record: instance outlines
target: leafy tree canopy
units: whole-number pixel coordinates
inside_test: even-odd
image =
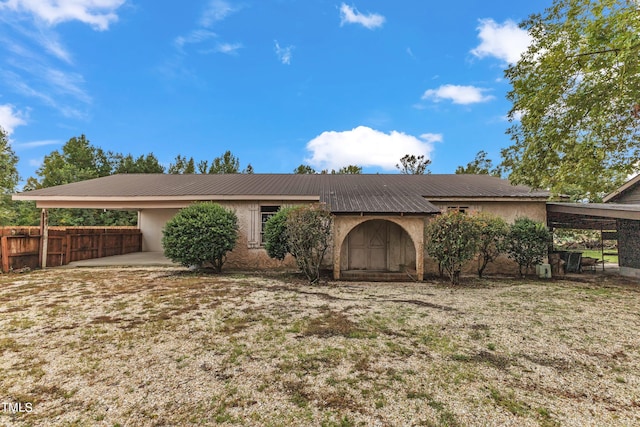
[[[415,174],[419,175],[424,174],[428,174],[432,173],[428,170],[428,166],[431,164],[431,160],[425,158],[424,154],[419,156],[407,154],[401,158],[399,164],[396,164],[396,168],[400,170],[402,174]]]
[[[215,158],[210,164],[208,160],[202,160],[196,163],[192,157],[187,158],[180,155],[176,156],[174,163],[170,164],[168,171],[171,174],[191,174],[195,173],[202,174],[230,174],[245,173],[250,174],[254,173],[253,167],[249,164],[244,170],[240,171],[240,160],[228,150],[220,156]]]
[[[350,165],[342,167],[337,170],[333,169],[330,172],[327,168],[321,171],[317,171],[308,165],[301,164],[293,170],[294,174],[362,174],[362,167],[355,165]]]
[[[349,165],[341,168],[336,172],[332,170],[332,174],[362,174],[362,167],[355,165]]]
[[[114,174],[127,173],[131,174],[136,173],[164,173],[164,168],[160,163],[156,156],[152,153],[146,155],[142,155],[134,159],[134,157],[130,154],[125,155],[119,154],[113,154],[113,160],[114,164],[113,171]]]
[[[638,132],[640,121],[640,22],[637,0],[556,0],[544,13],[531,15],[521,26],[532,36],[532,44],[517,63],[507,69],[505,74],[513,86],[507,97],[513,104],[509,116],[512,125],[507,132],[514,143],[502,152],[504,166],[511,171],[510,180],[537,188],[548,188],[555,193],[562,193],[566,187],[578,189],[581,197],[596,201],[622,183],[625,177],[637,170],[640,159],[640,136]]]
[[[6,132],[0,126],[0,225],[7,225],[14,220],[15,215],[11,208],[12,204],[10,198],[10,194],[14,192],[19,180],[19,176],[17,168],[18,159],[10,146]]]
[[[9,143],[8,136],[4,130],[0,127],[0,194],[9,194],[16,190],[15,189],[19,180],[19,176],[17,168],[18,157],[16,156]]]
[[[171,163],[168,169],[168,174],[192,174],[196,172],[195,162],[192,156],[188,159],[180,155],[177,155],[173,163]],[[207,164],[199,165],[200,173],[207,173],[202,171],[202,169],[207,169]]]
[[[475,159],[467,164],[466,167],[458,166],[455,172],[457,174],[484,174],[499,177],[501,176],[501,171],[499,167],[494,167],[492,160],[487,158],[487,154],[484,150],[480,150],[476,155]]]
[[[112,165],[108,154],[101,149],[92,145],[84,134],[79,137],[73,137],[63,146],[61,151],[55,150],[45,157],[42,166],[35,172],[40,178],[37,185],[39,188],[43,188],[111,175]]]
[[[308,165],[301,164],[296,168],[293,171],[294,174],[315,174],[317,173],[315,169]]]

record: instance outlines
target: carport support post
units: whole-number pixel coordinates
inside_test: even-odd
[[[41,268],[45,269],[47,266],[48,244],[48,209],[42,209],[41,214],[40,222],[41,234]]]

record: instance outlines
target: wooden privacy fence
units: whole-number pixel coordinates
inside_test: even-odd
[[[142,243],[142,234],[139,229],[132,227],[49,227],[48,231],[47,266],[62,266],[74,261],[124,254],[141,251]],[[40,227],[0,227],[0,256],[2,273],[27,268],[37,268],[42,266],[42,249]]]

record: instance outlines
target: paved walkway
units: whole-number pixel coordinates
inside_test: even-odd
[[[128,254],[93,259],[70,262],[67,267],[96,267],[119,266],[181,266],[164,257],[163,252],[137,252]]]

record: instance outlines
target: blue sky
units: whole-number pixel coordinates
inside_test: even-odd
[[[0,0],[0,124],[9,134],[23,180],[34,174],[45,155],[61,147],[70,138],[84,133],[91,143],[104,149],[136,156],[153,152],[166,167],[179,154],[209,161],[230,149],[239,158],[243,169],[249,162],[257,173],[287,173],[303,162],[319,169],[358,164],[368,173],[397,172],[394,166],[404,154],[424,154],[432,160],[432,173],[453,173],[456,167],[471,161],[479,150],[485,150],[494,161],[499,161],[500,149],[509,145],[506,116],[510,106],[505,96],[510,87],[502,72],[526,47],[529,39],[516,23],[552,4],[550,0],[524,2],[509,0],[442,2],[419,0],[353,0],[192,0],[185,2],[138,0]]]

